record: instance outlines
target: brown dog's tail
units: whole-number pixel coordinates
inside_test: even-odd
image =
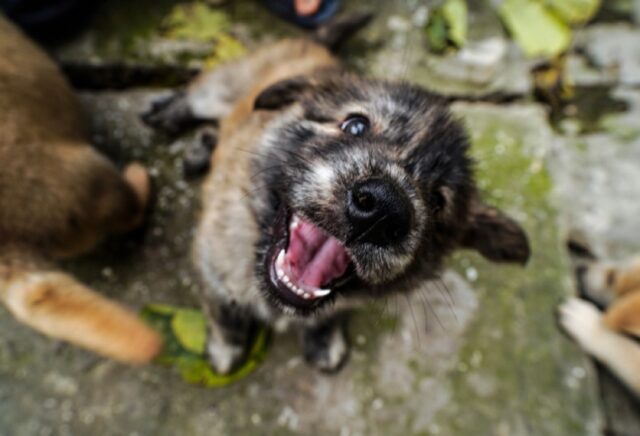
[[[102,355],[127,363],[142,364],[150,361],[160,351],[162,344],[159,335],[127,309],[101,296],[80,283],[69,275],[49,269],[47,263],[29,255],[28,252],[13,250],[10,254],[0,253],[0,300],[19,321],[46,335],[73,343]]]

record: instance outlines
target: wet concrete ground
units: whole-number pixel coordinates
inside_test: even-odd
[[[640,234],[635,228],[640,205],[634,201],[640,188],[640,130],[637,123],[640,100],[632,72],[640,66],[640,56],[600,46],[602,41],[614,37],[628,51],[640,31],[627,14],[622,23],[597,24],[582,30],[568,70],[575,84],[587,87],[604,86],[610,97],[627,102],[625,111],[605,113],[586,127],[570,117],[553,129],[547,107],[532,100],[531,61],[523,60],[493,20],[480,8],[472,14],[473,43],[465,53],[441,58],[427,53],[421,30],[430,2],[400,1],[349,2],[354,9],[365,4],[377,11],[376,21],[345,48],[343,55],[353,68],[383,77],[406,79],[467,100],[488,99],[454,104],[454,113],[465,121],[472,138],[480,185],[486,198],[522,221],[531,237],[533,257],[526,269],[491,264],[466,251],[454,256],[442,281],[428,284],[412,298],[392,300],[362,309],[351,324],[353,351],[349,365],[336,376],[319,375],[301,361],[296,331],[277,335],[265,363],[253,374],[228,388],[208,389],[186,384],[173,370],[164,367],[128,368],[42,337],[15,323],[4,310],[0,316],[0,435],[234,435],[238,434],[443,435],[601,435],[605,426],[627,432],[633,423],[609,423],[607,405],[601,401],[594,367],[556,328],[553,311],[560,300],[574,289],[563,245],[568,233],[579,232],[604,257],[622,257],[640,249]],[[82,90],[96,146],[119,163],[138,159],[152,169],[157,196],[145,230],[106,242],[91,255],[64,265],[86,283],[137,309],[150,302],[196,306],[196,287],[189,261],[190,240],[199,201],[199,181],[185,181],[181,166],[183,153],[198,134],[171,139],[144,126],[137,115],[154,99],[169,91],[165,86],[195,68],[213,64],[263,40],[296,32],[269,16],[252,1],[240,0],[221,6],[206,6],[206,25],[184,24],[172,28],[166,17],[177,14],[173,1],[129,3],[115,0],[98,16],[95,28],[53,52],[63,64],[79,66],[84,75],[109,70],[91,88],[119,88]],[[150,84],[133,70],[161,71]],[[498,96],[508,96],[512,103],[490,103]]]

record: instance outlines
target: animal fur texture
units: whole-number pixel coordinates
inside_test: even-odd
[[[321,370],[334,371],[343,364],[348,353],[345,313],[365,301],[414,290],[421,282],[439,277],[443,259],[457,247],[475,248],[491,260],[525,263],[529,256],[528,240],[519,225],[496,209],[482,203],[475,186],[467,136],[462,124],[451,116],[444,99],[413,85],[366,78],[347,72],[326,46],[303,39],[288,39],[265,46],[246,57],[202,74],[186,89],[152,108],[146,119],[157,126],[175,126],[175,117],[220,121],[219,140],[202,194],[203,211],[194,240],[194,262],[204,285],[203,304],[209,314],[209,352],[212,364],[219,372],[229,372],[243,359],[255,321],[269,324],[292,323],[300,330],[306,359]]]
[[[68,275],[58,271],[52,262],[57,259],[73,257],[90,249],[107,234],[126,231],[141,223],[150,188],[149,179],[145,169],[138,164],[130,164],[121,175],[113,165],[93,149],[88,142],[81,109],[66,81],[51,60],[0,14],[0,155],[0,300],[19,321],[49,336],[68,341],[121,361],[136,363],[147,362],[160,350],[160,338],[128,310],[89,289]]]

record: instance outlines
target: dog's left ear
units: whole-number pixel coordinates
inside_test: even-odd
[[[264,89],[256,98],[254,104],[254,109],[272,110],[276,110],[293,103],[306,91],[312,87],[311,79],[301,76],[280,81],[273,84]]]
[[[462,245],[468,248],[475,249],[487,259],[497,262],[510,262],[526,264],[530,256],[530,248],[527,235],[519,224],[496,208],[487,205],[475,199],[471,207],[471,215],[468,227],[463,237]]]

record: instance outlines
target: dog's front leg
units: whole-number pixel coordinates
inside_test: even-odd
[[[249,310],[234,304],[220,304],[208,316],[208,336],[206,349],[209,361],[216,372],[220,374],[229,374],[234,370],[245,360],[257,330],[257,322]]]
[[[303,352],[306,361],[311,365],[323,372],[331,373],[339,370],[347,360],[349,354],[350,346],[347,334],[347,326],[348,316],[344,313],[340,313],[306,326],[303,332],[302,339]]]

